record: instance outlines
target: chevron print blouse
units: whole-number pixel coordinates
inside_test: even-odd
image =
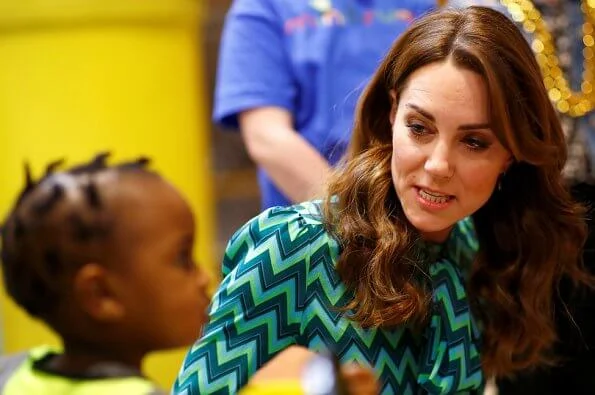
[[[333,267],[340,252],[339,244],[324,230],[318,203],[305,203],[297,206],[269,209],[253,219],[236,232],[227,246],[223,264],[224,279],[212,300],[209,324],[205,327],[204,335],[188,352],[173,389],[175,394],[235,394],[261,366],[290,345],[297,344],[319,351],[329,347],[337,353],[342,362],[356,362],[373,367],[379,379],[382,394],[431,394],[474,393],[482,389],[483,383],[479,352],[479,333],[471,315],[463,282],[462,268],[469,267],[477,249],[471,221],[461,221],[455,228],[429,268],[433,289],[433,306],[431,320],[423,333],[414,333],[406,327],[390,329],[365,329],[344,317],[336,307],[344,305],[350,295]]]

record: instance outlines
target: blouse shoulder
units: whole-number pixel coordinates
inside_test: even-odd
[[[273,207],[264,211],[244,224],[230,239],[226,248],[222,266],[222,273],[224,277],[234,269],[238,262],[246,260],[247,256],[251,251],[260,250],[264,247],[269,250],[277,251],[286,258],[296,251],[304,251],[304,246],[322,243],[333,243],[334,241],[325,226],[321,209],[321,201],[309,201],[300,204],[284,207]]]

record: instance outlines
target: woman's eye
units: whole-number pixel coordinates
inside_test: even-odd
[[[421,136],[427,133],[425,128],[422,124],[416,123],[408,123],[406,126],[413,135],[417,136]]]
[[[464,140],[464,142],[470,150],[477,151],[482,151],[486,149],[490,146],[490,143],[482,139],[475,137],[469,137]]]

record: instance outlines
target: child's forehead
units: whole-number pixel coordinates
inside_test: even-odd
[[[190,207],[176,189],[160,178],[142,180],[134,179],[123,181],[120,185],[119,192],[110,200],[111,211],[116,224],[114,238],[126,245],[142,245],[145,249],[166,239],[174,238],[178,243],[180,236],[194,234],[196,224]]]
[[[105,191],[105,195],[115,199],[121,199],[125,201],[133,200],[152,201],[160,199],[171,199],[182,200],[178,191],[162,178],[151,174],[129,173],[131,174],[118,174],[117,177],[103,179],[98,183],[103,191]]]
[[[189,205],[179,192],[170,184],[163,179],[155,176],[137,177],[132,174],[129,176],[120,176],[116,183],[106,182],[101,189],[105,191],[105,196],[108,203],[116,212],[115,214],[126,214],[131,216],[133,212],[137,215],[143,216],[150,213],[154,215],[158,213],[158,217],[181,217],[192,216]]]

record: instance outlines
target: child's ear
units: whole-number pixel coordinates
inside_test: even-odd
[[[73,285],[74,297],[82,310],[95,320],[106,322],[112,322],[120,320],[125,315],[125,309],[124,305],[119,298],[114,286],[110,280],[108,271],[101,265],[94,263],[87,263],[76,272],[73,281]]]

